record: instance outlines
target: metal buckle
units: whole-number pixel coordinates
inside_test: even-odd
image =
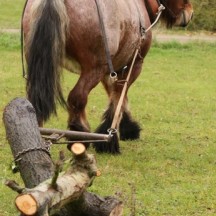
[[[118,79],[117,73],[114,71],[110,73],[110,78],[113,83],[117,81]]]

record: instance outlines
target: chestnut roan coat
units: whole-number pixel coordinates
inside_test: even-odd
[[[48,119],[52,113],[56,113],[56,102],[58,101],[67,107],[69,115],[68,120],[68,128],[72,130],[83,131],[88,131],[90,130],[85,111],[88,95],[93,88],[101,81],[109,97],[109,104],[108,108],[104,114],[102,123],[98,128],[96,132],[101,133],[107,133],[107,129],[110,128],[113,117],[123,86],[121,82],[126,79],[135,50],[139,47],[139,54],[136,59],[128,85],[128,89],[138,77],[142,69],[144,59],[151,45],[152,35],[151,31],[146,32],[143,40],[141,37],[141,27],[146,30],[155,19],[157,15],[159,5],[163,4],[166,8],[162,14],[161,19],[168,27],[177,26],[186,26],[192,18],[193,10],[189,0],[97,0],[102,12],[108,46],[114,69],[118,76],[118,82],[112,82],[110,75],[102,32],[95,0],[28,0],[27,4],[24,11],[23,24],[25,51],[27,65],[27,92],[28,98],[35,108],[39,124]],[[119,132],[121,140],[134,139],[139,138],[140,128],[137,122],[132,119],[131,114],[128,108],[128,98],[126,93],[121,110],[121,117],[119,123]],[[79,80],[70,92],[66,103],[63,98],[60,82],[61,71],[63,67],[72,72],[80,75]],[[120,149],[111,147],[107,144],[98,144],[94,146],[98,152],[107,152],[118,153]],[[123,70],[126,65],[127,69]]]

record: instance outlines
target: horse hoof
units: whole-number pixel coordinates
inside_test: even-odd
[[[93,146],[94,147],[96,152],[99,153],[105,153],[116,154],[120,154],[120,150],[118,137],[116,133],[114,133],[112,138],[110,142],[104,143],[106,142],[94,143]]]
[[[125,112],[123,115],[123,117],[120,123],[119,129],[120,131],[120,139],[123,140],[132,140],[139,139],[140,137],[140,133],[141,129],[138,123],[137,122],[132,120],[129,115]]]

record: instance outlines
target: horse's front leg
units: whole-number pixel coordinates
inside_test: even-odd
[[[68,102],[68,115],[69,113],[68,122],[68,128],[71,130],[79,131],[88,132],[90,131],[90,127],[86,117],[85,106],[86,108],[88,97],[88,95],[93,88],[100,82],[100,73],[94,70],[90,70],[90,72],[85,71],[81,73],[80,77],[78,81],[72,90],[70,91],[67,102]]]
[[[135,80],[136,80],[140,73],[142,68],[143,59],[138,57],[134,65],[132,73],[128,83],[127,84],[127,90],[121,108],[121,114],[118,123],[117,128],[119,132],[121,141],[122,140],[129,140],[138,139],[140,135],[140,131],[141,129],[138,123],[132,118],[131,113],[128,107],[128,100],[127,93],[129,88]],[[124,84],[128,74],[129,68],[123,73],[118,73],[118,79],[119,80],[114,83],[110,82],[110,80],[108,76],[103,79],[102,82],[110,100],[108,108],[105,112],[103,116],[103,119],[101,124],[96,130],[97,133],[107,133],[107,130],[111,127],[115,112],[118,105],[119,99],[121,96]],[[110,150],[106,148],[108,147],[106,145],[101,143],[100,145],[95,144],[95,147],[96,151],[101,152],[106,152]]]

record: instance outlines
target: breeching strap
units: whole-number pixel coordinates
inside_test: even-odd
[[[23,43],[24,37],[23,26],[23,22],[24,14],[28,1],[29,0],[26,0],[23,10],[22,14],[21,25],[21,33],[20,31],[21,35],[20,37],[21,47],[21,58],[22,66],[23,78],[27,79],[27,75],[25,70],[24,59],[24,47]]]
[[[123,89],[119,100],[116,109],[112,123],[110,130],[109,128],[108,131],[111,135],[112,134],[116,132],[117,125],[119,121],[121,110],[121,109],[126,92],[128,84],[135,61],[136,58],[138,54],[139,49],[136,49],[135,52],[127,77],[124,83]],[[100,24],[103,38],[107,60],[110,72],[110,77],[111,77],[117,73],[114,70],[110,53],[108,45],[105,26],[104,25],[102,13],[98,0],[95,0],[95,1],[97,8]]]
[[[97,6],[97,10],[99,18],[100,25],[102,33],[104,45],[105,46],[105,50],[108,64],[110,72],[110,76],[113,77],[111,76],[117,73],[114,70],[111,57],[110,51],[108,45],[107,36],[105,26],[103,21],[103,17],[102,13],[98,0],[95,0],[96,6]]]

